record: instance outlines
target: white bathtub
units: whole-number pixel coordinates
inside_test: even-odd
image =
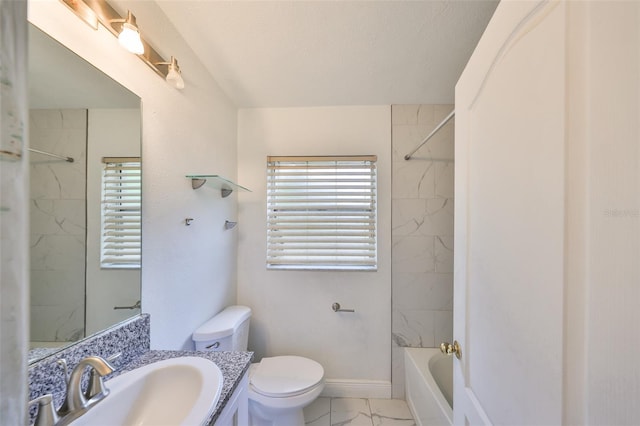
[[[442,354],[438,348],[405,348],[405,382],[406,400],[418,426],[445,425],[452,425],[453,421],[453,361],[451,357]]]

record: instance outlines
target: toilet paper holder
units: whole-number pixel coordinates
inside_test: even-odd
[[[355,312],[355,310],[353,309],[345,309],[341,308],[341,306],[338,302],[334,302],[332,305],[332,308],[334,312]]]

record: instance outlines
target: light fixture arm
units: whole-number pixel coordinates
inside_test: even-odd
[[[167,68],[171,66],[175,66],[179,71],[179,67],[176,59],[172,55],[170,61],[164,62],[165,61],[161,62],[154,63],[155,66],[167,66]]]
[[[127,9],[127,17],[123,18],[111,19],[108,21],[112,29],[111,32],[115,35],[119,34],[122,28],[122,25],[118,26],[114,26],[113,24],[120,24],[129,23],[137,28],[137,21],[135,15],[133,15],[131,11]]]

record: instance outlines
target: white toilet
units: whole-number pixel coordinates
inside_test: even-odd
[[[249,373],[249,417],[251,426],[304,426],[303,408],[318,398],[324,387],[324,369],[319,363],[307,358],[296,356],[264,357],[261,362],[250,365]],[[234,351],[247,351],[249,325],[251,313],[250,308],[243,306],[229,306],[197,329],[192,336],[197,350]]]

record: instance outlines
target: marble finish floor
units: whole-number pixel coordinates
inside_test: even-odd
[[[310,426],[415,426],[415,422],[405,401],[401,400],[385,399],[335,398],[329,398],[321,397],[304,409],[305,425]]]

